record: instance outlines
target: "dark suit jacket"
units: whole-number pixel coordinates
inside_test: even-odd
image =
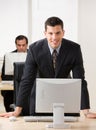
[[[56,74],[54,76],[54,72],[52,64],[52,57],[48,46],[47,39],[43,39],[41,40],[36,42],[30,45],[26,61],[25,66],[24,73],[22,79],[22,81],[20,85],[20,89],[18,97],[17,106],[21,106],[21,108],[24,104],[24,100],[31,92],[31,95],[30,112],[31,110],[30,114],[33,114],[35,109],[35,85],[33,85],[36,78],[37,73],[38,71],[38,77],[43,78],[67,78],[71,70],[72,70],[73,76],[73,78],[81,78],[82,80],[81,105],[81,109],[88,109],[90,108],[89,101],[89,96],[87,88],[87,83],[84,79],[84,72],[82,56],[81,52],[80,45],[71,41],[64,39],[62,39],[62,43],[59,54],[57,58]]]

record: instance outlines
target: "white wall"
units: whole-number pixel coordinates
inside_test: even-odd
[[[96,0],[79,0],[79,12],[78,17],[79,15],[78,24],[78,38],[79,42],[81,45],[84,59],[85,73],[86,78],[88,83],[88,87],[90,96],[91,106],[92,110],[95,110],[96,112],[96,56],[95,58],[96,52],[96,12],[95,14],[96,10]]]
[[[44,38],[44,23],[47,18],[53,16],[57,16],[61,18],[64,22],[65,28],[64,26],[65,30],[65,37],[75,41],[77,41],[77,36],[78,38],[77,34],[78,28],[77,29],[78,23],[78,0],[33,0],[32,3],[32,41],[35,41],[41,38]]]
[[[15,43],[14,41],[16,36],[20,34],[24,34],[24,35],[28,36],[28,1],[26,0],[0,0],[0,57],[1,57],[7,52],[9,52],[15,49]]]

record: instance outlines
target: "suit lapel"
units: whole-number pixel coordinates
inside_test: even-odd
[[[43,41],[46,43],[43,44],[43,48],[42,49],[44,50],[42,50],[44,53],[43,60],[44,58],[44,63],[47,67],[46,70],[47,68],[50,74],[50,76],[54,75],[54,71],[52,62],[52,58],[48,45],[47,40]]]
[[[65,40],[63,38],[61,47],[59,53],[59,54],[57,58],[57,62],[56,71],[55,77],[57,77],[59,71],[62,66],[62,64],[63,64],[66,57],[68,53],[68,50],[66,44],[67,44]]]

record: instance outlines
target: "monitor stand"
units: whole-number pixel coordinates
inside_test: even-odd
[[[52,124],[48,124],[47,127],[48,128],[54,128],[59,129],[57,128],[61,129],[66,128],[70,128],[70,125],[69,124],[65,124],[64,119],[64,103],[53,103],[53,123]]]
[[[63,123],[65,124],[59,124],[49,123],[51,124],[47,124],[46,127],[48,128],[61,129],[68,129],[72,127],[70,126],[72,125],[68,124]]]

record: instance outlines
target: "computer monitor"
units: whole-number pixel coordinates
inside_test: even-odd
[[[80,116],[80,112],[81,98],[81,79],[55,79],[51,78],[53,79],[45,78],[46,79],[42,78],[37,78],[36,81],[36,100],[35,113],[43,115],[45,114],[52,115],[53,109],[53,103],[64,103],[64,115],[67,116]]]
[[[15,52],[13,53],[6,53],[5,56],[5,75],[13,75],[14,73],[14,64],[13,66],[14,62],[25,62],[27,54],[28,53],[22,52]]]

